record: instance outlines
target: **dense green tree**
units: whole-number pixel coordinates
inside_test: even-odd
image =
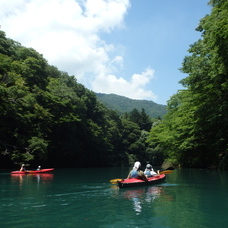
[[[61,72],[55,66],[50,66],[44,58],[33,49],[24,47],[18,43],[5,37],[5,33],[1,32],[0,37],[0,137],[0,158],[1,165],[17,164],[24,163],[32,165],[39,163],[46,164],[57,167],[96,166],[125,165],[129,165],[129,157],[139,158],[145,152],[145,145],[141,137],[141,131],[139,125],[131,121],[120,117],[115,111],[108,110],[104,105],[97,100],[96,95],[77,82],[74,76],[70,76],[65,72]],[[145,123],[147,119],[144,112]]]
[[[141,130],[150,131],[152,124],[152,119],[148,116],[150,115],[147,115],[144,108],[142,108],[140,115],[140,123],[139,125]]]
[[[193,44],[189,50],[190,55],[184,58],[183,64],[181,71],[189,75],[180,82],[186,89],[179,92],[168,101],[168,113],[160,124],[153,128],[150,135],[150,144],[157,142],[166,152],[169,157],[181,165],[191,167],[227,167],[227,149],[228,141],[227,137],[228,129],[228,101],[227,97],[228,87],[228,64],[227,60],[228,46],[228,31],[227,27],[228,17],[228,0],[215,0],[209,2],[212,7],[211,14],[206,16],[201,20],[197,30],[202,33],[202,38]]]
[[[211,165],[218,166],[222,156],[227,156],[227,149],[228,142],[227,137],[228,117],[227,119],[228,103],[227,95],[228,89],[228,64],[227,60],[228,46],[228,31],[227,27],[228,17],[228,1],[210,1],[210,3],[213,7],[211,13],[201,20],[198,30],[203,33],[202,34],[203,39],[192,45],[189,51],[192,54],[187,61],[184,61],[182,71],[190,75],[182,82],[194,93],[194,105],[196,109],[195,114],[197,135],[199,135],[204,144],[204,157],[210,159]]]
[[[15,54],[15,50],[20,44],[16,42],[11,39],[7,39],[6,36],[5,32],[0,30],[0,53],[7,56],[11,56]]]
[[[180,82],[186,89],[178,91],[168,102],[168,112],[162,120],[158,118],[152,120],[143,109],[139,112],[136,108],[122,116],[113,111],[109,110],[97,100],[96,94],[79,84],[74,76],[70,76],[65,72],[61,72],[55,67],[48,64],[41,54],[30,48],[23,47],[19,43],[7,38],[4,32],[0,31],[0,160],[1,166],[25,162],[31,165],[40,162],[57,167],[96,166],[127,165],[139,160],[143,163],[149,162],[160,165],[166,157],[176,164],[188,167],[215,167],[228,168],[228,79],[228,64],[227,60],[228,46],[228,0],[211,0],[212,12],[201,20],[197,30],[202,33],[202,38],[190,46],[189,55],[184,58],[181,71],[189,75]]]
[[[131,121],[137,124],[141,130],[143,130],[150,131],[152,124],[152,119],[148,116],[150,115],[147,115],[144,108],[142,108],[141,112],[137,111],[139,110],[135,108],[124,117],[128,118]]]

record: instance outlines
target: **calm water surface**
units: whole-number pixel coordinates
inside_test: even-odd
[[[98,227],[102,228],[121,227],[138,227],[142,228],[151,227],[161,228],[194,227],[227,227],[228,221],[228,172],[201,170],[178,169],[167,175],[166,182],[155,186],[124,189],[119,189],[109,183],[110,179],[125,177],[128,174],[129,168],[98,168],[96,169],[71,169],[55,170],[52,174],[30,175],[11,175],[5,171],[0,171],[0,227],[47,228],[89,227],[94,228]]]

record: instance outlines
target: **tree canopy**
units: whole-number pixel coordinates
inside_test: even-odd
[[[201,32],[201,38],[189,47],[189,55],[184,58],[181,71],[189,75],[180,82],[186,89],[177,92],[168,102],[168,113],[160,125],[151,130],[150,137],[151,141],[155,140],[163,147],[170,159],[183,166],[192,167],[215,167],[228,168],[228,140],[227,136],[228,126],[228,61],[227,57],[228,51],[228,0],[213,0],[208,3],[212,6],[211,14],[205,16],[200,22],[197,31]]]
[[[25,163],[32,165],[45,164],[55,167],[70,167],[113,166],[128,165],[139,159],[143,163],[149,162],[155,165],[161,165],[165,159],[173,164],[183,167],[218,168],[228,169],[228,58],[228,0],[210,0],[211,13],[202,18],[196,30],[201,33],[201,38],[189,47],[189,55],[184,58],[181,69],[187,76],[180,81],[184,88],[171,97],[167,105],[167,113],[162,119],[158,117],[153,119],[143,109],[139,110],[135,108],[126,113],[119,113],[104,106],[97,98],[96,94],[77,82],[75,76],[70,76],[65,72],[59,71],[56,67],[49,65],[42,55],[33,49],[24,47],[17,42],[7,38],[4,32],[0,30],[0,164],[2,168]]]
[[[128,165],[135,159],[140,159],[145,162],[148,157],[141,154],[146,154],[146,149],[145,138],[141,132],[145,131],[149,131],[152,124],[151,118],[146,114],[143,109],[141,113],[137,110],[132,111],[129,115],[121,116],[114,111],[107,109],[103,104],[98,101],[95,93],[85,88],[82,84],[78,83],[74,76],[70,76],[65,72],[59,71],[56,67],[49,65],[42,55],[33,49],[24,47],[17,42],[7,38],[4,32],[0,30],[0,148],[0,158],[1,167],[6,167],[23,163],[31,165],[45,164],[57,167],[100,166]]]

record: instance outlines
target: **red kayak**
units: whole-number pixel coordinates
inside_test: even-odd
[[[165,174],[160,174],[162,175],[159,175],[148,178],[148,182],[146,182],[140,179],[135,178],[125,179],[121,181],[119,181],[117,182],[120,189],[121,188],[133,187],[142,186],[151,185],[159,183],[164,181],[166,177]]]
[[[11,174],[37,174],[50,172],[54,170],[54,168],[49,168],[47,169],[33,170],[19,171],[12,171]]]

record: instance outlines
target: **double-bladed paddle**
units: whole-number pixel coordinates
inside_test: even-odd
[[[119,181],[122,181],[124,179],[113,179],[109,181],[111,182],[109,183],[115,184]]]
[[[158,173],[161,174],[168,174],[174,171],[172,170],[166,170]]]

